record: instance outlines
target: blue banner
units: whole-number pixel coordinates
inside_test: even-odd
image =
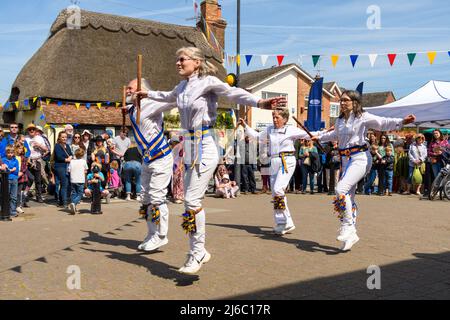
[[[313,84],[310,90],[308,104],[308,108],[307,119],[305,122],[305,126],[311,131],[317,131],[325,127],[325,123],[321,121],[322,103],[323,78],[318,78]]]

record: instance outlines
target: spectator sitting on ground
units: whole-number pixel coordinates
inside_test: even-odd
[[[230,181],[230,180],[227,169],[224,165],[220,165],[217,170],[215,177],[216,196],[223,198],[235,198],[236,194],[239,189],[239,187],[237,186],[235,181]]]
[[[91,171],[87,176],[87,180],[88,186],[85,190],[85,193],[84,191],[86,197],[90,198],[92,197],[93,189],[93,185],[95,184],[99,184],[101,195],[104,199],[105,197],[108,204],[110,199],[110,194],[107,189],[106,191],[103,187],[102,184],[105,180],[105,178],[102,172],[101,173],[102,168],[101,164],[97,162],[93,162],[91,166]]]

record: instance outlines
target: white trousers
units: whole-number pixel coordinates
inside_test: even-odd
[[[219,158],[216,146],[212,137],[207,137],[202,140],[202,154],[201,161],[193,169],[188,163],[184,178],[184,204],[186,210],[197,210],[202,208],[202,199],[204,196],[210,180],[211,179],[218,164]],[[203,210],[196,214],[196,232],[189,235],[190,249],[189,253],[193,255],[198,260],[202,259],[205,253],[205,247],[206,233],[205,226],[206,222],[205,211]]]
[[[166,203],[167,189],[171,179],[173,171],[173,157],[171,153],[165,157],[158,159],[148,164],[142,163],[141,179],[143,199],[143,205],[149,205],[147,210],[148,218],[147,222],[148,232],[147,239],[148,239],[156,234],[162,237],[167,236],[169,219],[169,211]],[[152,206],[156,206],[159,207],[160,213],[160,221],[158,225],[151,222],[151,216]]]
[[[287,172],[282,170],[282,159],[279,157],[275,157],[271,159],[271,176],[270,180],[272,191],[272,197],[278,196],[280,197],[284,197],[285,205],[286,208],[283,210],[274,209],[274,219],[276,225],[281,224],[285,224],[288,226],[294,225],[287,203],[287,198],[285,195],[285,191],[289,183],[291,178],[295,171],[296,165],[296,160],[295,156],[287,156],[285,157],[287,168]]]
[[[355,200],[355,194],[358,182],[368,173],[369,173],[372,165],[372,158],[369,151],[361,152],[351,156],[350,159],[347,157],[342,157],[342,174],[335,190],[336,196],[345,199],[345,208],[340,217],[341,225],[356,225],[356,218],[358,214],[358,209]]]

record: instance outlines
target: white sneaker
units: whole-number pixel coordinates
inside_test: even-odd
[[[109,193],[106,195],[106,204],[110,204],[112,195],[113,194]]]
[[[19,214],[23,214],[24,213],[23,209],[19,206],[20,207],[16,207],[16,212]]]
[[[169,238],[165,237],[162,239],[158,236],[157,235],[151,238],[150,239],[150,240],[145,243],[142,249],[142,250],[147,251],[153,251],[168,243],[168,239]]]
[[[75,215],[77,212],[76,207],[74,203],[70,203],[69,206],[69,210],[71,211],[71,215]]]
[[[153,236],[149,234],[147,234],[147,235],[143,241],[138,247],[138,250],[143,250],[143,249],[145,245]]]
[[[342,225],[339,230],[339,233],[336,239],[339,241],[345,241],[351,236],[354,234],[356,234],[356,230],[354,226],[352,225]]]
[[[359,241],[359,237],[357,236],[356,232],[351,235],[350,236],[349,238],[345,240],[341,248],[342,251],[349,251],[352,247],[355,244]]]
[[[206,251],[205,254],[201,260],[199,261],[191,254],[189,254],[185,263],[178,271],[185,274],[194,274],[198,272],[201,268],[203,264],[209,262],[211,258],[211,254],[210,253]]]
[[[126,201],[131,201],[131,195],[129,194],[127,194]]]
[[[277,225],[274,229],[274,232],[278,235],[283,235],[291,231],[295,230],[295,225],[287,226],[284,224],[279,224],[281,225]]]
[[[143,198],[141,195],[138,195],[136,199],[136,201],[141,202],[142,202]]]

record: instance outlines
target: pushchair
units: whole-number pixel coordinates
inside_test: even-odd
[[[434,200],[438,193],[441,200],[443,200],[444,196],[450,201],[450,147],[448,146],[443,152],[441,156],[444,165],[437,176],[432,183],[431,190],[429,194],[429,200]]]

